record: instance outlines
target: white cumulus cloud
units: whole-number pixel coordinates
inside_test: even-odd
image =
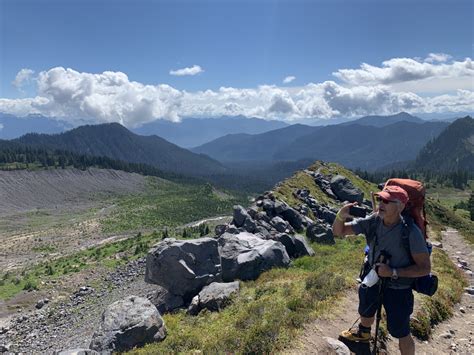
[[[451,55],[443,53],[430,53],[425,60],[427,62],[433,63],[436,62],[445,62],[451,59],[452,57]]]
[[[36,114],[64,119],[73,124],[86,122],[95,123],[118,122],[132,128],[159,119],[178,121],[184,117],[202,117],[241,116],[292,121],[303,119],[330,119],[334,117],[353,117],[375,114],[392,114],[404,111],[412,113],[450,113],[474,111],[474,89],[472,85],[472,65],[470,57],[461,62],[424,62],[420,59],[395,58],[387,61],[380,67],[363,66],[350,72],[342,70],[337,72],[341,81],[326,81],[297,87],[291,86],[263,85],[251,88],[222,87],[218,89],[191,92],[180,90],[164,84],[148,85],[132,80],[123,72],[88,73],[59,67],[40,72],[34,80],[37,86],[36,96],[31,98],[11,99],[0,98],[0,112],[21,116]],[[444,75],[444,92],[440,81],[436,82],[437,88],[428,95],[425,87],[433,87],[433,81]],[[460,76],[471,82],[471,87],[458,86]]]
[[[333,75],[348,85],[389,85],[398,83],[430,79],[439,79],[452,78],[461,79],[474,77],[474,66],[470,57],[462,61],[454,61],[446,63],[448,59],[447,55],[441,54],[430,54],[426,62],[418,59],[406,58],[393,58],[383,62],[381,66],[375,66],[365,63],[361,64],[360,69],[341,69],[333,73]]]
[[[294,76],[288,76],[283,79],[283,83],[286,84],[290,83],[296,79],[296,77]]]
[[[169,73],[170,75],[179,76],[193,76],[203,72],[204,70],[198,65],[194,65],[191,67],[187,67],[180,69],[174,70],[170,70]]]
[[[22,68],[17,74],[13,82],[12,81],[12,85],[19,89],[26,83],[28,83],[35,72],[33,70],[26,68]]]

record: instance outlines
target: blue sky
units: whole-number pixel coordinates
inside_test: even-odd
[[[105,71],[125,73],[130,82],[135,81],[145,85],[167,84],[181,93],[202,90],[218,91],[222,87],[255,89],[262,85],[274,85],[280,87],[305,87],[308,83],[341,82],[332,74],[342,69],[358,69],[363,62],[381,68],[383,62],[395,58],[414,58],[421,63],[432,53],[449,55],[449,59],[435,63],[463,62],[467,58],[473,58],[473,14],[472,1],[199,1],[96,1],[0,0],[1,8],[0,99],[24,99],[38,94],[36,78],[38,74],[56,67],[70,68],[79,73],[101,74]],[[170,71],[191,67],[196,64],[203,70],[199,74],[183,76],[170,75]],[[16,87],[12,83],[20,70],[25,68],[35,73]],[[463,84],[450,83],[441,94],[453,93],[458,89],[469,90],[464,73]],[[427,90],[416,90],[415,95],[425,98]],[[285,84],[281,82],[288,76],[295,76],[294,80]],[[276,100],[270,98],[269,105]]]

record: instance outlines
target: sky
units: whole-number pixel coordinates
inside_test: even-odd
[[[451,115],[474,111],[474,65],[472,61],[474,45],[473,2],[458,0],[317,1],[272,1],[268,0],[240,1],[222,0],[218,1],[70,0],[0,0],[0,112],[22,117],[33,113],[71,121],[118,122],[133,127],[158,119],[178,121],[186,117],[215,117],[239,115],[291,121],[356,117],[371,114],[389,114],[405,111],[415,114]]]

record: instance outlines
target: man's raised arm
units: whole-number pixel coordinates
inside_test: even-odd
[[[346,224],[345,222],[348,217],[351,217],[349,213],[349,210],[351,206],[353,206],[357,205],[357,202],[353,202],[355,203],[350,203],[343,206],[338,212],[334,221],[332,228],[333,234],[336,236],[342,237],[347,235],[351,235],[355,233],[351,225]]]

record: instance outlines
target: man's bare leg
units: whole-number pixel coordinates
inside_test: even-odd
[[[361,316],[360,319],[360,323],[365,327],[370,328],[374,322],[375,318],[375,317],[366,318]]]
[[[402,355],[414,355],[415,353],[415,344],[411,335],[407,336],[399,339],[399,348]]]

